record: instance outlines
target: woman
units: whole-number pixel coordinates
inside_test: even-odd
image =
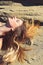
[[[2,47],[3,37],[5,34],[5,32],[7,32],[11,30],[11,28],[13,32],[14,30],[14,29],[22,25],[23,23],[23,21],[15,17],[11,18],[9,17],[7,22],[5,26],[4,27],[0,27],[0,50]]]

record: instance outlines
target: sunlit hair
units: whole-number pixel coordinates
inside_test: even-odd
[[[28,24],[28,22],[29,22],[28,20],[26,24],[26,22],[24,23],[23,24],[23,25],[17,28],[13,31],[11,30],[8,32],[6,32],[4,37],[3,40],[2,50],[6,50],[6,54],[3,55],[3,61],[6,62],[12,62],[16,59],[19,59],[17,60],[22,62],[25,58],[25,51],[28,51],[32,49],[31,47],[27,48],[22,47],[21,44],[24,45],[25,43],[29,45],[31,45],[31,37],[35,35],[34,33],[32,34],[31,30],[32,32],[32,28],[33,26],[33,31],[36,32],[37,30],[38,26],[37,28],[37,23],[39,25],[37,21],[33,23],[35,24],[34,25],[30,24]],[[27,28],[27,24],[29,25],[28,26]],[[35,26],[36,26],[36,27],[35,28]],[[36,31],[35,30],[36,28]],[[30,35],[30,36],[29,37],[29,35]]]

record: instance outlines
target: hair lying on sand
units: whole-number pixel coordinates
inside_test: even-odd
[[[17,60],[22,62],[25,58],[25,51],[29,51],[33,49],[31,47],[27,48],[23,48],[20,44],[25,44],[25,43],[29,45],[31,45],[31,41],[29,37],[29,36],[26,35],[27,30],[28,32],[30,31],[28,31],[31,26],[33,25],[29,24],[30,25],[31,25],[30,27],[29,25],[27,29],[26,27],[27,23],[25,23],[27,22],[23,23],[23,25],[17,28],[13,31],[11,30],[8,32],[6,32],[4,37],[3,40],[2,50],[6,50],[9,51],[5,53],[7,54],[3,55],[3,61],[6,62],[10,62],[10,63],[14,61],[15,59],[19,59]],[[36,21],[36,23],[37,23],[37,22]]]

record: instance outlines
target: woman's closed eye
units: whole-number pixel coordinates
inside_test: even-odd
[[[16,20],[16,22],[19,22],[19,20]]]

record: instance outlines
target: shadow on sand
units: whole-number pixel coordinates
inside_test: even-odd
[[[13,0],[13,2],[20,3],[24,6],[34,6],[37,5],[35,6],[42,5],[43,5],[43,0]]]
[[[12,3],[10,2],[16,3],[20,3],[24,6],[34,6],[43,5],[43,0],[0,0],[1,4],[0,2],[0,5],[8,5],[8,1],[10,5]],[[2,2],[3,2],[3,3],[2,4]]]

